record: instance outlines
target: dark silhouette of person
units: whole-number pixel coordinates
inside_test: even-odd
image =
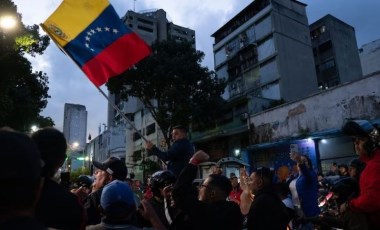
[[[85,227],[86,219],[84,209],[80,199],[67,188],[59,184],[52,179],[58,170],[63,164],[66,158],[67,142],[62,132],[52,127],[47,127],[38,130],[31,135],[32,138],[37,145],[41,155],[41,160],[43,161],[42,176],[44,179],[44,183],[39,201],[37,204],[36,213],[36,218],[47,227],[59,229],[84,229]]]
[[[194,148],[191,142],[187,138],[187,129],[183,126],[179,125],[173,127],[172,132],[172,137],[173,143],[169,149],[165,152],[158,149],[152,142],[148,141],[146,143],[146,147],[148,151],[148,155],[155,155],[162,160],[167,163],[167,169],[173,172],[176,177],[178,177],[181,171],[189,161],[194,153]]]
[[[27,229],[36,230],[47,229],[35,219],[34,214],[35,205],[39,195],[43,181],[41,178],[41,172],[40,155],[36,145],[26,134],[14,131],[9,128],[2,128],[0,131],[0,156],[2,164],[0,168],[0,182],[1,186],[0,193],[0,229]]]
[[[232,201],[227,201],[227,198],[231,191],[232,187],[230,180],[223,175],[215,174],[210,174],[203,182],[200,187],[198,192],[197,188],[191,184],[196,177],[198,164],[204,162],[209,159],[209,155],[202,151],[197,151],[190,160],[181,173],[173,187],[172,193],[172,197],[174,204],[182,213],[177,217],[183,219],[181,224],[176,218],[173,223],[177,223],[179,225],[176,229],[195,229],[200,230],[204,229],[235,230],[242,230],[244,218],[240,210],[239,205]]]

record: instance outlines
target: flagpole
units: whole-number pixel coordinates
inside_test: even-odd
[[[107,100],[110,105],[119,112],[119,113],[127,122],[142,138],[144,141],[149,142],[133,124],[125,115],[109,98],[104,92],[103,90],[102,90],[91,82],[98,90]],[[54,42],[57,46],[77,67],[86,75],[78,64],[78,63],[74,61],[72,57],[60,46],[58,42],[54,37],[55,36],[49,36]],[[44,24],[40,24],[40,25],[45,32],[49,35],[48,27],[47,29]]]
[[[104,92],[100,87],[96,87],[101,94],[105,97],[110,105],[112,105],[113,108],[118,111],[120,115],[124,118],[131,127],[144,139],[144,141],[148,142],[148,141],[134,125],[125,115],[110,99]]]

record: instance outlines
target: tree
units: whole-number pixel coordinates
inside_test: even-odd
[[[49,40],[48,36],[40,36],[38,29],[38,25],[26,26],[21,22],[22,16],[17,12],[17,8],[11,0],[0,0],[0,15],[13,15],[17,22],[17,26],[10,30],[0,29],[0,122],[0,126],[9,126],[17,130],[24,131],[28,131],[32,124],[48,126],[52,126],[55,124],[50,117],[43,117],[38,114],[46,107],[48,98],[51,98],[48,94],[48,76],[41,71],[33,72],[31,64],[23,55],[28,54],[34,57],[37,54],[42,54],[49,44]]]
[[[121,75],[111,79],[107,84],[108,89],[113,93],[120,94],[121,99],[126,100],[130,97],[135,97],[139,98],[147,110],[150,112],[160,128],[168,146],[170,146],[169,130],[173,125],[180,124],[186,125],[191,123],[204,128],[208,127],[210,123],[214,123],[215,119],[221,112],[222,105],[224,102],[221,95],[224,91],[226,85],[224,80],[218,79],[216,75],[206,67],[202,67],[200,64],[204,57],[204,53],[193,48],[190,42],[183,42],[179,43],[174,41],[169,40],[152,44],[152,55],[139,62],[135,67],[130,69]]]

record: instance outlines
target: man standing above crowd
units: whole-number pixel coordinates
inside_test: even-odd
[[[194,152],[194,148],[190,141],[187,138],[187,129],[183,126],[179,125],[173,127],[172,133],[172,137],[173,143],[169,150],[165,152],[159,150],[152,142],[148,141],[146,142],[146,146],[149,155],[155,155],[163,161],[168,163],[167,169],[171,171],[178,177],[181,171],[189,161],[192,156],[193,156]]]

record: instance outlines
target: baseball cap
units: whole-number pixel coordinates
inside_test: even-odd
[[[93,165],[97,168],[101,170],[105,171],[111,175],[112,175],[114,179],[122,180],[123,181],[125,180],[128,173],[127,167],[126,167],[125,163],[118,158],[114,157],[110,157],[105,161],[101,163],[97,161],[93,161]]]
[[[100,204],[103,210],[108,214],[114,214],[116,215],[120,213],[124,213],[126,211],[135,209],[135,204],[133,192],[127,183],[119,180],[114,180],[105,186],[102,191],[101,197]]]

